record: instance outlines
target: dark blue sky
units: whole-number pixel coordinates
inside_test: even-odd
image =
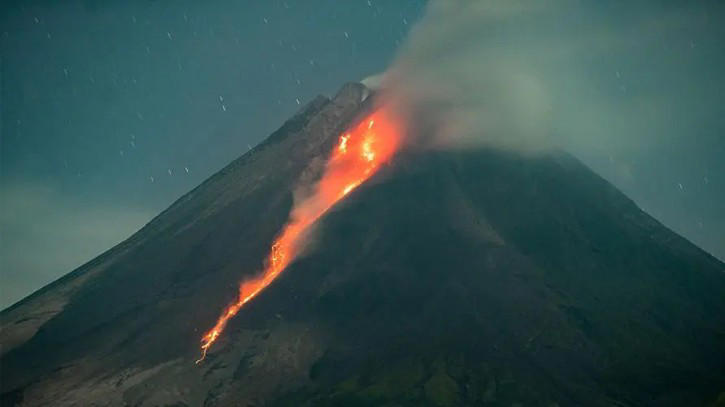
[[[318,94],[331,94],[346,81],[356,81],[386,68],[411,25],[422,13],[423,1],[380,2],[330,1],[242,1],[20,2],[3,6],[0,28],[2,59],[2,121],[1,176],[3,192],[2,291],[0,308],[64,274],[130,234],[171,202],[267,136],[304,104]]]
[[[272,132],[302,104],[318,94],[332,92],[346,81],[357,80],[385,68],[409,28],[403,21],[414,21],[421,12],[421,2],[396,2],[371,5],[366,0],[346,3],[341,7],[337,1],[189,2],[138,1],[134,2],[73,2],[69,5],[15,7],[4,13],[2,38],[3,62],[3,177],[21,177],[52,182],[64,193],[87,194],[88,199],[159,209],[168,204],[171,198],[190,188]]]
[[[0,218],[1,307],[7,306],[122,240],[187,191],[265,138],[302,105],[318,94],[331,94],[345,82],[358,80],[387,68],[414,23],[420,19],[426,3],[422,0],[278,1],[136,1],[124,2],[87,0],[62,2],[32,1],[4,4],[0,18],[1,86],[0,176],[3,208]],[[698,138],[697,144],[671,139],[615,156],[607,148],[586,150],[582,159],[621,188],[661,221],[721,258],[725,256],[725,225],[721,202],[725,200],[723,120],[721,107],[702,111],[697,127],[686,121],[672,124]],[[715,22],[692,33],[658,39],[663,45],[689,50],[695,68],[658,66],[607,65],[594,60],[587,62],[593,74],[616,78],[609,92],[620,95],[623,86],[663,86],[648,76],[637,78],[636,74],[654,70],[668,73],[653,78],[661,80],[683,68],[702,89],[711,89],[704,101],[680,88],[686,106],[723,106],[722,89],[723,46]]]

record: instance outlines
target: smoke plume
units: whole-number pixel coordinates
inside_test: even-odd
[[[422,18],[412,29],[390,68],[380,77],[369,78],[364,83],[381,86],[384,102],[396,107],[407,120],[411,133],[406,142],[429,148],[463,148],[489,146],[535,152],[551,148],[567,150],[634,199],[644,210],[722,259],[725,253],[725,219],[719,204],[725,197],[722,138],[725,133],[725,50],[721,39],[725,37],[725,3],[716,1],[678,2],[647,0],[608,2],[585,0],[431,0]]]
[[[696,68],[691,54],[698,41],[692,34],[708,22],[708,9],[703,6],[680,6],[649,2],[625,2],[614,5],[591,1],[490,0],[486,1],[434,0],[429,4],[426,14],[414,28],[392,66],[382,77],[382,86],[395,106],[418,123],[424,120],[422,128],[435,130],[419,132],[415,142],[445,147],[461,147],[484,144],[527,150],[555,147],[590,150],[603,147],[637,149],[657,135],[658,140],[667,126],[672,108],[685,96],[695,99],[708,89],[700,86],[694,87],[681,74]]]

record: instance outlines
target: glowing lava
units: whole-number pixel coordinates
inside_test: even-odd
[[[298,253],[300,240],[306,230],[336,203],[373,175],[382,164],[388,161],[399,148],[402,140],[401,128],[384,110],[378,110],[362,121],[354,128],[340,136],[337,147],[333,149],[321,178],[315,186],[312,194],[300,202],[292,209],[289,219],[273,243],[263,272],[257,276],[240,284],[238,298],[223,311],[212,329],[201,338],[201,357],[196,363],[202,362],[210,348],[224,330],[229,320],[236,315],[243,306],[255,297],[274,280],[285,269]]]

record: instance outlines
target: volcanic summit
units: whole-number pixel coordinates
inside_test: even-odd
[[[392,159],[375,161],[378,150],[359,141],[367,176],[325,188],[323,181],[351,128],[374,129],[375,94],[360,84],[346,84],[333,98],[317,97],[265,140],[174,203],[126,241],[0,313],[2,405],[262,406],[658,406],[707,405],[725,397],[725,265],[647,215],[631,200],[568,153],[557,151],[527,154],[493,148],[450,151],[401,148]],[[274,269],[279,247],[295,249],[260,290],[238,286]],[[299,212],[300,204],[326,191],[337,199],[316,201],[312,212]],[[292,246],[278,246],[284,230],[303,224]],[[200,342],[220,326],[199,364]],[[242,304],[220,325],[215,325],[234,304]],[[336,168],[346,174],[348,163]]]

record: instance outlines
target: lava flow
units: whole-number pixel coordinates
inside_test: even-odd
[[[255,297],[265,288],[285,269],[298,253],[300,240],[306,230],[336,203],[368,179],[379,169],[380,165],[388,161],[399,148],[402,140],[401,128],[384,110],[377,110],[353,128],[341,135],[336,147],[331,153],[322,176],[310,196],[295,205],[291,212],[287,222],[273,243],[262,273],[255,277],[240,284],[238,298],[223,311],[212,329],[201,338],[201,357],[196,363],[202,362],[210,348],[224,330],[229,319],[235,316],[244,305]]]

